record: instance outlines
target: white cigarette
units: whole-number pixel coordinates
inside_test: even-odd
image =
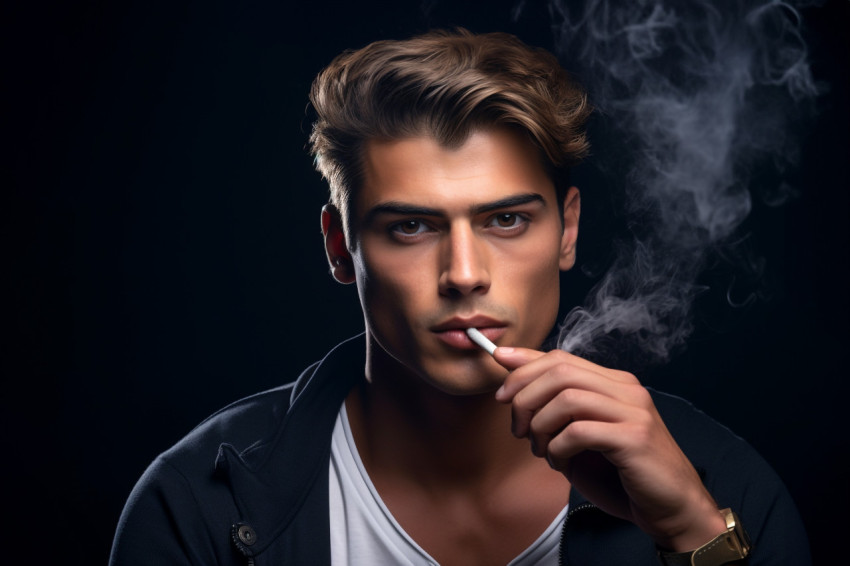
[[[465,330],[470,339],[492,356],[497,346],[477,329],[472,327]]]

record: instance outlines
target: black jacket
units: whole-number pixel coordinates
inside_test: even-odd
[[[214,414],[152,463],[131,493],[117,528],[110,563],[115,566],[142,565],[314,565],[330,563],[328,479],[331,434],[341,404],[353,386],[363,379],[365,343],[362,335],[338,345],[323,360],[304,371],[296,382],[239,401]],[[799,516],[784,486],[769,466],[745,442],[683,400],[653,391],[654,402],[671,432],[695,466],[720,506],[736,510],[754,542],[755,550],[750,564],[809,564],[808,544]],[[652,540],[629,522],[616,519],[598,510],[573,489],[561,545],[563,563],[573,565],[658,565]]]

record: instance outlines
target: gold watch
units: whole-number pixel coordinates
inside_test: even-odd
[[[746,558],[750,554],[751,546],[750,540],[737,515],[731,509],[727,508],[720,511],[726,520],[727,530],[702,546],[693,551],[678,553],[669,553],[658,550],[658,558],[664,566],[720,566]]]

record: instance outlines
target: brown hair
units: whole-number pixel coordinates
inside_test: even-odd
[[[545,156],[544,164],[558,187],[558,173],[579,162],[588,149],[583,125],[590,111],[584,92],[568,75],[552,54],[542,49],[529,47],[514,36],[506,33],[473,34],[461,28],[455,32],[435,31],[403,41],[377,41],[355,51],[347,51],[337,57],[315,78],[309,98],[318,116],[309,139],[316,167],[330,184],[330,202],[339,210],[346,233],[350,235],[350,202],[361,181],[361,152],[369,139],[392,139],[428,135],[446,147],[459,147],[474,130],[497,126],[510,126],[525,131]]]

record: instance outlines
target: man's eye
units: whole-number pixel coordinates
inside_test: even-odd
[[[407,236],[417,235],[426,231],[427,231],[427,227],[423,222],[416,220],[409,220],[401,222],[395,224],[391,227],[391,231]]]
[[[512,213],[503,213],[495,216],[491,222],[491,226],[502,228],[515,228],[522,224],[526,219],[518,214]]]

